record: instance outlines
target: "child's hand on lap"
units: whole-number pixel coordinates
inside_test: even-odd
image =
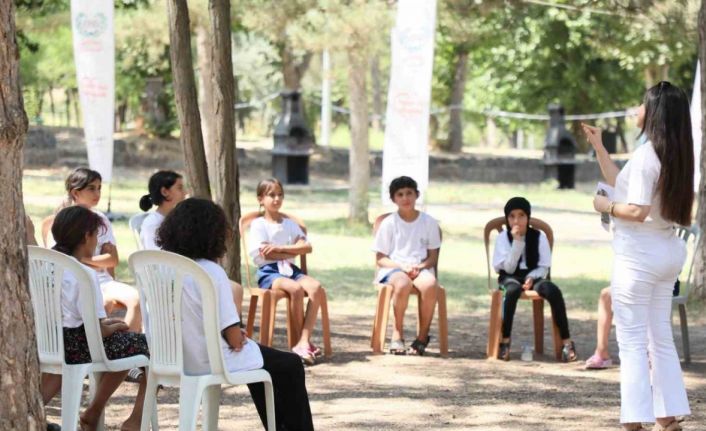
[[[522,286],[523,290],[531,290],[533,286],[534,282],[535,281],[531,278],[527,278]]]
[[[129,328],[127,324],[123,321],[119,319],[115,318],[105,318],[100,320],[101,335],[105,338],[109,336],[116,332],[127,331]]]

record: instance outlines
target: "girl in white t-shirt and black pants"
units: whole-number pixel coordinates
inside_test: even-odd
[[[230,372],[264,369],[271,375],[274,391],[277,430],[295,430],[306,431],[313,430],[313,426],[302,362],[298,355],[262,346],[247,338],[240,326],[240,317],[232,300],[230,282],[223,268],[216,263],[226,252],[226,242],[231,236],[224,212],[219,206],[209,200],[190,198],[184,201],[168,214],[157,233],[157,243],[163,250],[173,252],[195,260],[214,280],[218,295],[221,341],[226,366]],[[204,374],[210,372],[203,325],[203,313],[199,289],[192,280],[185,279],[183,284],[182,299],[183,360],[186,373],[193,375]],[[267,423],[263,383],[248,384],[248,386],[263,424]]]
[[[610,214],[614,220],[613,250],[615,254],[611,286],[611,292],[621,363],[621,422],[626,430],[643,430],[642,423],[657,421],[653,430],[677,431],[682,429],[675,417],[691,414],[679,361],[672,335],[671,316],[673,285],[686,259],[685,243],[676,236],[675,225],[690,225],[694,195],[694,164],[689,102],[685,92],[665,81],[648,90],[638,112],[638,124],[649,141],[637,148],[622,170],[615,165],[602,143],[600,129],[584,125],[584,130],[594,149],[606,182],[615,186],[614,201],[600,195],[594,198],[595,211]]]

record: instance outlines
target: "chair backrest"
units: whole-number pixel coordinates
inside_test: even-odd
[[[239,221],[239,230],[241,242],[241,247],[243,259],[245,265],[246,279],[249,287],[253,287],[250,272],[250,257],[248,253],[247,236],[250,226],[255,219],[262,216],[262,213],[258,211],[253,211],[243,215],[242,215]],[[290,214],[280,213],[284,218],[288,218],[295,222],[302,230],[306,234],[308,233],[307,229],[303,221],[299,218]],[[306,254],[299,255],[300,261],[299,267],[304,274],[308,274]]]
[[[490,258],[490,236],[493,231],[501,232],[506,220],[504,216],[500,216],[488,221],[485,226],[483,235],[486,255],[487,267],[487,279],[489,292],[495,290],[495,287],[492,281],[492,276]],[[548,223],[536,217],[531,217],[530,220],[529,225],[534,228],[540,230],[546,234],[549,243],[550,250],[553,250],[554,238],[552,229]],[[547,277],[550,277],[549,272]]]
[[[694,262],[697,248],[698,248],[701,237],[701,231],[698,224],[694,223],[689,227],[679,227],[677,230],[677,234],[685,243],[688,248],[689,241],[693,236],[694,252],[690,261],[686,281],[680,286],[680,296],[688,296],[691,287]]]
[[[35,324],[40,362],[55,365],[64,363],[64,357],[61,298],[63,279],[65,271],[70,271],[77,280],[79,288],[79,305],[91,356],[94,362],[107,361],[101,335],[100,326],[95,309],[96,299],[93,283],[97,280],[78,261],[71,257],[56,251],[35,246],[28,246],[29,264],[30,291],[35,318]]]
[[[373,224],[373,236],[376,235],[383,220],[387,217],[393,213],[387,212],[389,213],[384,213],[376,217],[376,218]],[[441,248],[439,248],[439,253],[437,256],[437,261],[434,267],[434,273],[438,281],[439,275],[438,268],[438,264],[440,253]],[[443,242],[443,232],[439,226],[439,232],[440,238]],[[376,268],[376,274],[379,269],[377,263],[377,258],[375,262]]]
[[[183,374],[183,349],[181,307],[183,284],[185,277],[190,277],[198,287],[201,295],[204,331],[211,374],[221,374],[226,370],[220,343],[219,324],[220,319],[216,288],[213,280],[205,270],[191,259],[171,252],[151,250],[144,250],[133,253],[129,258],[129,267],[135,277],[138,289],[143,297],[149,314],[150,330],[147,336],[150,353],[150,365],[157,374],[179,376]]]
[[[129,222],[129,226],[133,234],[138,250],[143,250],[144,246],[142,243],[140,236],[141,231],[141,227],[144,221],[149,214],[149,212],[142,212],[134,215],[130,217]]]

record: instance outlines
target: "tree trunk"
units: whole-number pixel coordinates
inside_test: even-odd
[[[368,208],[369,200],[368,193],[370,177],[369,155],[368,116],[367,91],[366,87],[367,59],[363,53],[351,49],[348,53],[349,64],[348,83],[349,87],[351,143],[349,161],[349,181],[350,185],[349,200],[349,221],[368,224]]]
[[[14,4],[13,0],[0,0],[0,200],[3,204],[3,209],[0,213],[0,291],[0,301],[3,311],[0,315],[0,339],[2,343],[0,356],[0,430],[42,430],[46,428],[43,406],[39,390],[39,368],[33,311],[29,294],[25,217],[22,194],[22,157],[24,137],[27,131],[28,123],[24,109],[19,76],[19,50],[15,40]]]
[[[187,177],[191,186],[193,196],[207,199],[211,197],[207,166],[204,149],[197,95],[193,66],[188,9],[186,0],[167,0],[170,40],[170,56],[176,104],[181,131],[180,141],[181,141]]]
[[[699,40],[698,55],[701,66],[701,98],[702,132],[706,123],[706,119],[703,114],[706,114],[706,73],[704,73],[704,66],[706,63],[706,0],[702,0],[698,18]],[[702,301],[706,301],[706,248],[703,234],[699,243],[695,251],[694,261],[694,282],[691,296]],[[700,160],[694,163],[699,163],[701,175],[700,183],[697,197],[698,201],[697,222],[701,232],[706,232],[706,133],[702,133],[701,153]]]
[[[213,74],[212,65],[214,61],[212,56],[213,50],[213,43],[211,33],[206,23],[199,23],[195,28],[197,43],[198,80],[199,88],[198,94],[201,117],[201,128],[203,136],[205,153],[208,168],[210,184],[214,184],[216,180],[215,174],[216,157],[215,138],[214,133],[215,129],[214,108],[214,103],[213,99],[214,91],[212,78]]]
[[[383,107],[379,60],[379,56],[375,55],[371,61],[371,76],[373,95],[373,112],[374,116],[372,120],[372,127],[380,132],[382,129]]]
[[[463,142],[463,123],[462,119],[463,113],[462,109],[465,91],[468,58],[469,54],[467,50],[463,49],[459,49],[454,68],[454,76],[451,95],[449,100],[451,106],[450,113],[450,127],[447,146],[450,152],[457,153],[462,150]]]
[[[235,237],[229,243],[223,265],[230,279],[240,281],[240,239],[238,229],[240,214],[235,128],[234,107],[235,96],[231,49],[230,10],[230,0],[209,0],[209,10],[213,43],[212,59],[213,63],[212,71],[213,107],[215,163],[213,175],[216,179],[213,184],[215,201],[222,206]]]
[[[312,56],[311,52],[307,52],[299,64],[296,63],[296,59],[289,45],[285,41],[280,47],[280,55],[282,63],[282,68],[284,85],[287,90],[299,90],[301,87],[301,81],[304,74],[308,68]]]
[[[69,127],[71,126],[71,93],[70,89],[66,88],[64,92],[65,92],[65,99],[66,121],[66,126]]]

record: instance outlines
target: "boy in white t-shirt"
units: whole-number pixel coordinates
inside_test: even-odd
[[[430,339],[428,334],[436,304],[438,285],[435,272],[441,241],[440,229],[436,220],[414,207],[419,194],[416,181],[405,175],[393,180],[389,187],[390,198],[398,206],[398,211],[384,218],[376,231],[373,249],[376,253],[377,264],[379,268],[375,279],[379,282],[393,286],[393,305],[395,320],[390,349],[390,353],[423,355]],[[421,303],[419,333],[407,351],[403,336],[403,324],[404,314],[408,304],[409,295],[413,287],[419,290]]]

